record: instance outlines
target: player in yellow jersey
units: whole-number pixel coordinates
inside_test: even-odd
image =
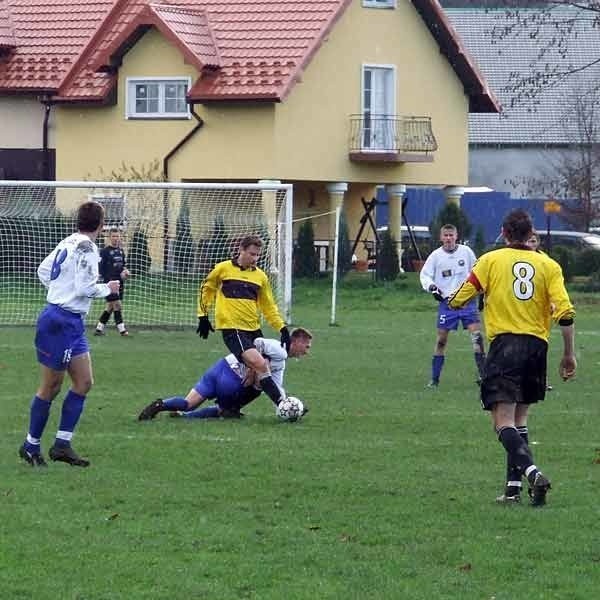
[[[573,377],[577,367],[574,349],[574,309],[566,290],[560,265],[545,254],[533,251],[526,243],[533,231],[530,215],[521,209],[510,212],[504,221],[502,230],[508,246],[483,255],[475,265],[464,283],[449,298],[449,307],[459,308],[480,293],[485,294],[486,316],[486,330],[490,343],[481,386],[481,399],[484,410],[490,410],[499,440],[506,450],[510,476],[504,494],[497,500],[506,504],[520,501],[521,479],[523,475],[528,479],[532,506],[545,505],[546,495],[551,483],[535,465],[528,443],[527,418],[529,405],[544,399],[546,384],[547,345],[552,319],[560,325],[563,341],[563,355],[560,361],[559,372],[564,381]]]
[[[267,362],[254,345],[254,340],[259,337],[264,337],[260,329],[259,317],[261,312],[270,325],[280,333],[281,346],[289,352],[290,334],[280,314],[272,293],[271,286],[267,276],[257,265],[262,247],[262,240],[257,236],[250,235],[241,239],[238,258],[218,263],[201,283],[198,295],[198,326],[196,331],[201,338],[206,339],[210,331],[214,331],[208,316],[209,309],[215,302],[215,320],[216,328],[221,330],[225,344],[232,354],[257,373],[262,388],[276,406],[283,399],[281,390],[273,380]]]

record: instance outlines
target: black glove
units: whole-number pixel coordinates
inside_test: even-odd
[[[198,324],[196,332],[202,339],[207,339],[210,331],[214,332],[214,328],[210,322],[208,316],[204,316],[198,317]]]
[[[280,329],[280,334],[281,346],[286,348],[286,352],[290,353],[289,352],[290,348],[291,340],[290,334],[288,328],[285,326]]]
[[[485,307],[484,296],[484,294],[480,294],[478,297],[478,309],[479,311],[483,311]]]
[[[430,293],[432,294],[436,301],[441,302],[445,299],[444,298],[441,292],[437,286],[433,284],[428,287]]]

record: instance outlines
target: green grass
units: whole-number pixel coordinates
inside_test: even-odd
[[[38,377],[32,346],[33,328],[0,329],[0,423],[0,597],[12,600],[215,599],[463,599],[530,600],[594,598],[600,585],[599,505],[598,500],[599,451],[597,383],[600,320],[592,296],[578,296],[577,345],[580,368],[577,379],[564,385],[555,374],[561,343],[556,331],[551,340],[551,380],[556,389],[533,412],[530,428],[536,460],[554,482],[545,508],[495,506],[494,497],[503,490],[504,454],[492,431],[488,415],[479,409],[474,363],[467,334],[452,334],[441,388],[425,391],[434,339],[434,305],[412,278],[376,288],[365,278],[349,281],[339,292],[338,327],[329,327],[329,291],[326,281],[295,289],[293,319],[316,333],[311,357],[288,364],[287,389],[310,404],[311,413],[297,425],[278,423],[267,398],[256,400],[242,421],[186,422],[161,416],[151,423],[136,422],[138,411],[154,397],[186,393],[204,369],[224,353],[219,335],[202,342],[192,331],[135,330],[131,339],[121,339],[112,331],[104,338],[91,338],[96,383],[74,440],[74,447],[93,461],[87,471],[53,463],[42,473],[20,463],[16,453],[27,427],[28,408]],[[60,402],[56,403],[43,442],[47,450],[56,429]]]

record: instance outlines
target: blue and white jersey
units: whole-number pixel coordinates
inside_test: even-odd
[[[270,361],[270,365],[271,377],[281,391],[283,396],[285,396],[285,391],[283,385],[283,378],[288,356],[285,348],[281,346],[280,340],[259,337],[254,340],[254,344],[257,350],[266,358]],[[237,359],[233,354],[229,354],[225,358],[231,368],[242,379],[246,378],[247,368],[245,364]]]
[[[68,311],[86,316],[89,311],[92,299],[106,297],[110,292],[108,285],[97,283],[99,273],[98,268],[100,258],[96,244],[87,236],[81,233],[74,233],[60,242],[56,247],[40,264],[37,271],[38,276],[41,282],[47,289],[47,301]]]
[[[476,261],[475,253],[467,246],[462,244],[457,244],[453,252],[448,252],[442,247],[438,248],[429,255],[420,273],[420,281],[422,286],[425,291],[429,291],[429,287],[433,284],[440,290],[445,299],[464,282]]]

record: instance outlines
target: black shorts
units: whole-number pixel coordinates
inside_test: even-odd
[[[251,348],[254,348],[254,340],[259,337],[263,337],[262,331],[260,329],[252,331],[248,331],[236,329],[223,329],[222,332],[223,339],[228,349],[232,353],[240,360],[242,353]]]
[[[495,403],[533,404],[544,399],[546,388],[547,364],[547,352],[548,346],[546,341],[531,335],[501,334],[492,341],[485,361],[484,374],[481,384],[481,400],[484,410],[491,410]]]
[[[122,300],[124,295],[124,284],[121,280],[121,283],[119,291],[117,294],[109,294],[109,295],[105,297],[106,302],[113,302],[118,300]]]

